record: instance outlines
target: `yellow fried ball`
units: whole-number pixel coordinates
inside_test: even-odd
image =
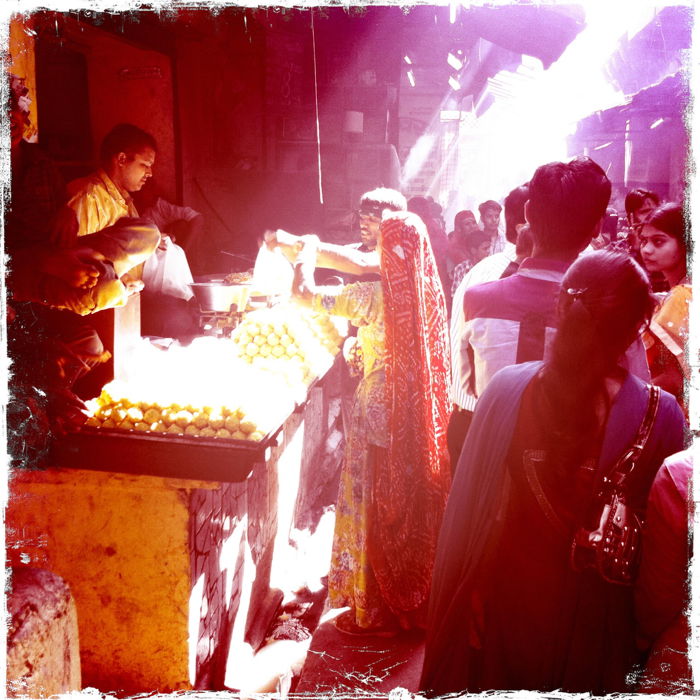
[[[239,427],[240,431],[249,434],[255,431],[257,427],[253,421],[249,420],[242,420]]]
[[[224,427],[232,433],[234,432],[239,428],[240,422],[237,416],[235,415],[230,415],[226,418],[224,423]]]
[[[224,427],[225,418],[220,414],[212,414],[209,418],[208,423],[210,428],[214,430],[218,430]]]
[[[131,406],[127,412],[127,416],[131,421],[135,423],[143,420],[143,413],[141,409],[136,406]]]
[[[144,422],[151,424],[157,422],[161,419],[161,412],[157,409],[152,407],[145,411],[143,418]]]
[[[202,429],[208,426],[209,420],[209,415],[203,412],[195,414],[192,422],[194,426],[198,429]]]
[[[184,410],[179,411],[175,417],[175,423],[183,429],[192,422],[193,417],[191,413],[183,409]]]

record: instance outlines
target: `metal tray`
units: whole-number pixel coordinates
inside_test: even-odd
[[[206,438],[180,435],[104,429],[85,426],[76,432],[68,434],[55,441],[51,450],[51,460],[54,465],[63,467],[205,481],[244,482],[253,469],[254,464],[265,461],[267,449],[277,443],[276,439],[282,426],[271,432],[258,442],[219,438]]]

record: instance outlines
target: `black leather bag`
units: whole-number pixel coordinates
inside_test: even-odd
[[[581,527],[576,531],[572,544],[570,558],[572,567],[576,572],[588,568],[595,568],[603,579],[611,583],[628,586],[633,584],[638,569],[643,518],[643,514],[635,510],[629,502],[628,487],[631,476],[643,451],[652,428],[658,407],[660,393],[658,387],[651,386],[648,408],[633,445],[627,453],[620,458],[608,475],[603,478],[602,485],[594,500],[594,506],[597,517],[591,518],[598,526],[592,530]]]

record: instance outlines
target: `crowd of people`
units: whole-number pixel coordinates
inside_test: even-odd
[[[558,690],[602,694],[634,691],[686,692],[691,685],[687,654],[688,509],[687,396],[689,365],[686,353],[690,288],[686,265],[690,237],[682,206],[638,190],[627,195],[629,230],[621,238],[609,227],[611,184],[603,170],[589,157],[539,166],[530,180],[504,197],[505,237],[497,229],[502,207],[493,200],[480,206],[481,228],[471,212],[459,212],[447,245],[427,200],[407,204],[399,192],[380,188],[362,195],[359,212],[363,246],[339,246],[281,231],[267,234],[267,245],[280,247],[295,266],[294,294],[299,303],[345,317],[357,326],[363,369],[348,423],[329,582],[330,605],[348,608],[334,620],[343,634],[391,636],[415,627],[426,629],[426,651],[420,690],[428,695],[495,690]],[[318,286],[313,273],[317,266],[371,278],[331,287]],[[650,198],[655,206],[639,212]]]

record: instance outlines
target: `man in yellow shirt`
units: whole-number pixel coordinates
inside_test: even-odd
[[[78,222],[77,237],[88,235],[107,228],[126,218],[135,218],[139,216],[130,193],[140,190],[151,176],[156,154],[156,141],[150,134],[131,124],[123,123],[116,126],[105,136],[100,149],[100,167],[95,173],[69,183],[68,188],[70,196],[68,207],[74,211]],[[120,276],[129,293],[139,291],[144,287],[141,280],[143,265],[139,263],[135,268]],[[129,248],[137,251],[140,247],[140,241],[137,235],[127,243]]]
[[[124,217],[139,217],[130,193],[140,190],[151,176],[156,154],[156,143],[152,136],[136,126],[124,123],[114,127],[103,140],[100,150],[100,167],[95,173],[70,183],[68,189],[71,196],[68,205],[75,213],[78,220],[78,236],[87,235],[111,226]]]

